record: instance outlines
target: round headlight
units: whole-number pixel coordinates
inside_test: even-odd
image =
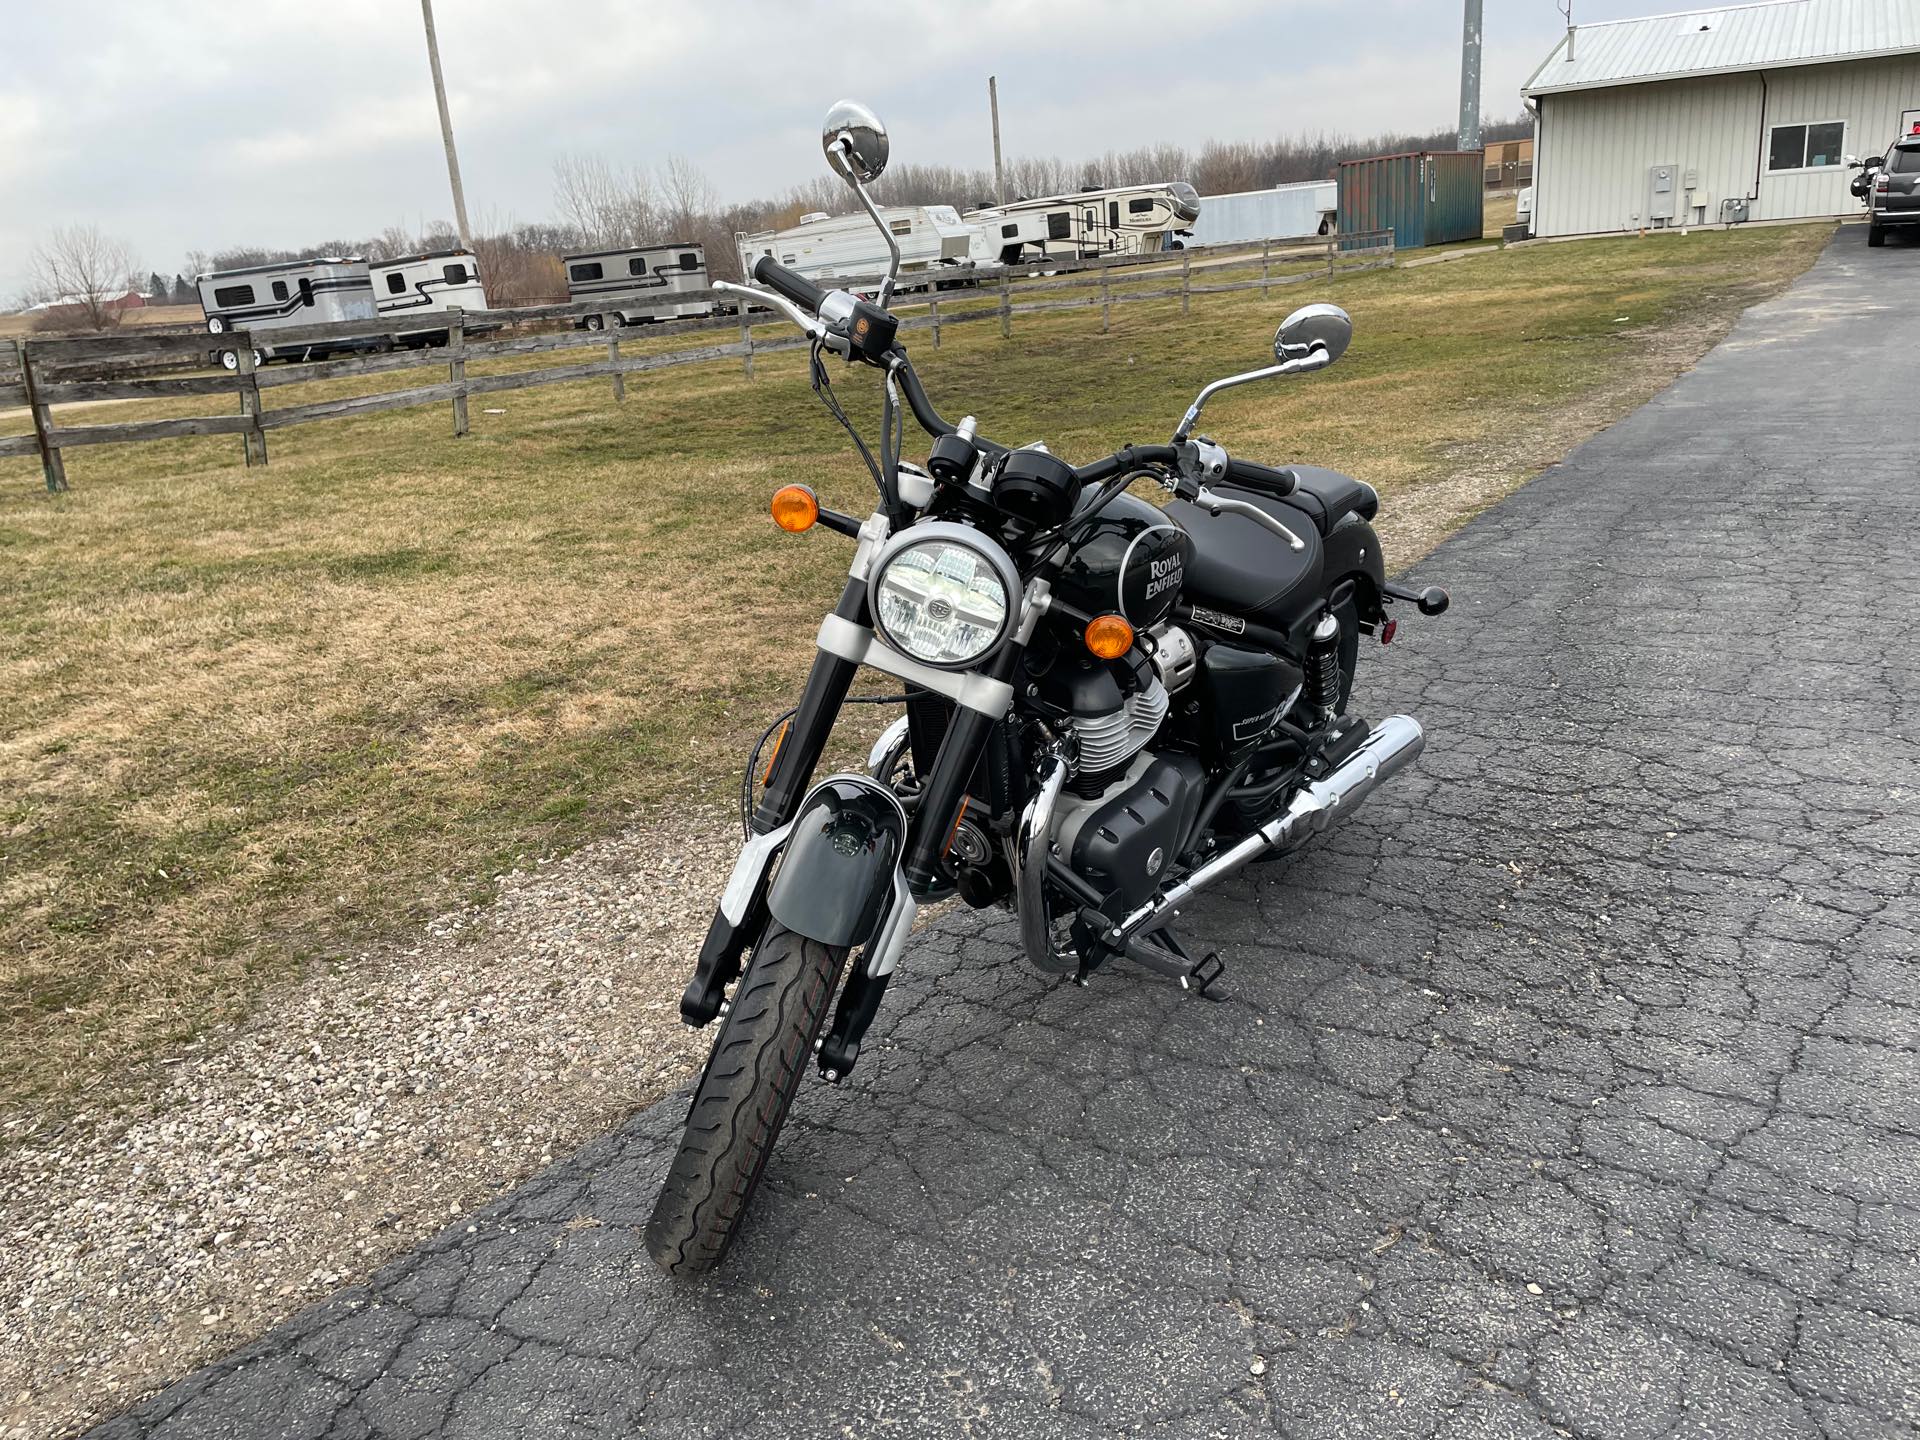
[[[890,646],[915,660],[941,668],[963,668],[977,665],[999,648],[1017,623],[1018,573],[1010,558],[992,541],[966,527],[944,521],[917,525],[893,538],[876,558],[870,596],[876,630]]]

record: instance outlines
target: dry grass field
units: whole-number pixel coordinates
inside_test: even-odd
[[[733,782],[744,747],[796,688],[848,552],[830,533],[783,537],[765,517],[765,496],[787,480],[812,482],[830,505],[865,512],[866,479],[805,387],[798,355],[762,356],[750,382],[736,360],[632,378],[618,407],[603,380],[474,400],[472,436],[455,442],[444,405],[271,433],[272,466],[245,470],[236,437],[69,450],[70,494],[48,497],[34,460],[0,461],[0,1109],[55,1113],[88,1086],[139,1083],[136,1063],[254,1004],[280,980],[479,895],[526,858],[565,849],[688,794],[711,798]],[[939,352],[921,336],[915,353],[938,404],[1010,442],[1042,438],[1074,460],[1165,435],[1201,382],[1260,361],[1279,317],[1320,294],[1353,311],[1359,339],[1340,368],[1295,385],[1237,390],[1211,407],[1208,427],[1235,450],[1276,461],[1305,456],[1367,477],[1383,491],[1389,557],[1411,557],[1687,366],[1743,310],[1810,264],[1829,231],[1815,226],[1528,248],[1474,261],[1245,294],[1121,307],[1109,336],[1089,312],[1018,318],[1011,343],[990,323],[950,329]],[[390,376],[279,390],[271,405],[406,384]],[[870,374],[851,372],[842,391],[856,415],[872,414]],[[113,420],[182,410],[142,402],[112,406]]]

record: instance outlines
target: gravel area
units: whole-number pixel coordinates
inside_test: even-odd
[[[239,1029],[214,1035],[164,1062],[168,1075],[136,1109],[79,1118],[51,1134],[10,1132],[0,1153],[0,1391],[0,1437],[60,1434],[252,1336],[313,1298],[352,1281],[668,1090],[698,1062],[707,1038],[680,1025],[675,1001],[737,844],[728,813],[714,810],[630,831],[503,880],[497,901],[436,919],[415,944],[304,980]]]

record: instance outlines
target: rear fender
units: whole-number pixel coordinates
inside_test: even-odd
[[[1381,596],[1386,577],[1380,541],[1371,524],[1356,515],[1349,514],[1340,521],[1323,541],[1323,569],[1327,594],[1345,579],[1354,581],[1354,600],[1359,619],[1369,625],[1376,625],[1384,618],[1384,607]]]

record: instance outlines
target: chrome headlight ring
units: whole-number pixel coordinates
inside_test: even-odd
[[[914,660],[940,669],[965,670],[977,668],[998,651],[1019,626],[1023,589],[1015,562],[996,541],[973,527],[946,521],[922,521],[887,539],[870,566],[869,602],[876,634],[891,648]]]

